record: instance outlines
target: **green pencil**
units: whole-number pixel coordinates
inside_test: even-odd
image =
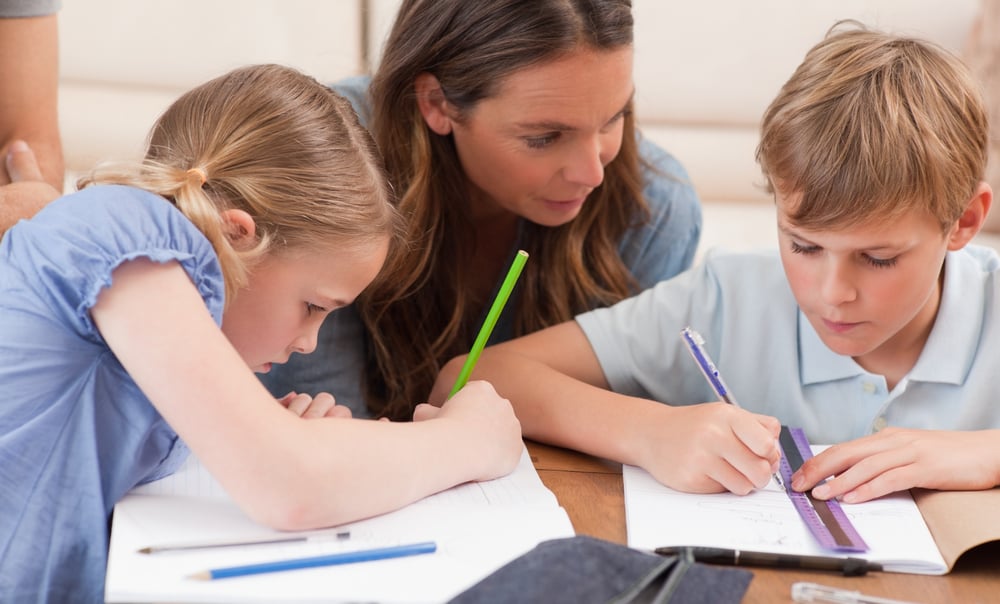
[[[519,250],[514,259],[490,309],[456,381],[449,395],[449,399],[465,386],[476,364],[511,293],[528,258],[528,254],[523,250]]]

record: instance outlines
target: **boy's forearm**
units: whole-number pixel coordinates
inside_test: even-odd
[[[630,464],[638,464],[644,435],[650,424],[650,416],[664,411],[664,406],[657,403],[626,396],[582,382],[557,371],[540,362],[517,354],[487,349],[473,374],[474,378],[490,381],[501,395],[509,399],[521,423],[525,438],[576,450],[600,457]]]

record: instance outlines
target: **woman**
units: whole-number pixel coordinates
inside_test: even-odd
[[[356,79],[337,88],[352,99],[361,116],[367,119],[385,160],[409,229],[411,245],[390,257],[385,271],[353,308],[335,315],[322,329],[318,353],[308,360],[298,357],[266,378],[273,394],[329,390],[357,413],[409,419],[413,402],[427,397],[441,364],[469,349],[514,250],[524,249],[532,255],[490,343],[495,343],[570,319],[577,313],[615,302],[690,267],[700,233],[701,207],[682,167],[669,155],[636,135],[632,110],[632,14],[629,0],[438,0],[434,2],[404,0],[385,46],[382,61],[368,89]],[[360,381],[364,381],[367,409],[360,407]]]

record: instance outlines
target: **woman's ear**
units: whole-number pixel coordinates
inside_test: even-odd
[[[452,130],[452,122],[449,104],[436,77],[430,73],[422,72],[415,79],[414,86],[418,107],[423,117],[425,122],[432,131],[442,136],[450,134]]]
[[[960,249],[969,243],[975,235],[979,233],[983,226],[992,204],[993,195],[990,185],[984,181],[981,181],[969,201],[965,210],[954,226],[949,236],[948,249],[952,251]]]
[[[252,248],[256,243],[255,231],[256,227],[254,219],[244,210],[234,209],[229,209],[222,212],[221,216],[224,224],[224,228],[228,236],[234,247],[239,248]]]

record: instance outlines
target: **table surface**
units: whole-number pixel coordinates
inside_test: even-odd
[[[885,597],[918,603],[942,603],[983,604],[1000,602],[1000,543],[991,543],[976,548],[961,557],[950,574],[943,576],[931,576],[875,572],[862,577],[845,577],[831,572],[752,568],[754,577],[743,600],[744,604],[772,604],[778,602],[791,602],[791,585],[798,581],[807,581],[860,592],[866,595]],[[555,495],[568,514],[577,533],[624,544],[627,540],[621,465],[569,450],[526,441],[533,462],[543,482]]]

